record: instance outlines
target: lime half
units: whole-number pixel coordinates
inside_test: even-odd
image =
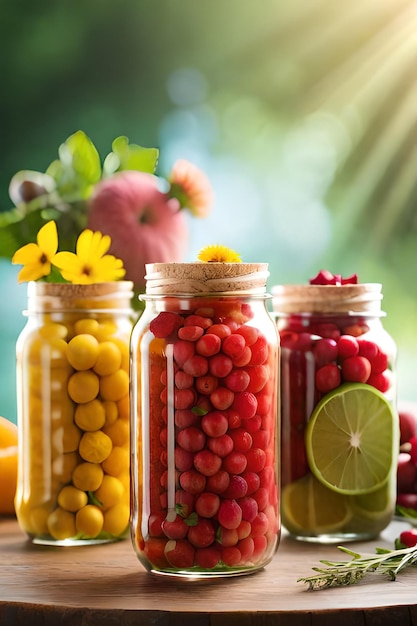
[[[321,483],[334,491],[348,495],[355,495],[368,493],[378,489],[387,481],[396,458],[396,454],[398,421],[389,402],[378,390],[369,385],[358,383],[346,383],[324,396],[315,409],[306,428],[305,441],[308,461],[312,472]]]
[[[302,478],[285,486],[282,492],[282,522],[290,533],[303,535],[312,533],[316,535],[327,534],[338,532],[342,532],[352,515],[348,503],[349,497],[329,490],[310,473]]]

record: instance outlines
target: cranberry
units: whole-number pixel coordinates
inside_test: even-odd
[[[206,434],[211,437],[218,437],[225,434],[228,429],[228,419],[222,412],[218,411],[212,411],[203,416],[201,420],[201,427]]]
[[[326,364],[336,361],[338,354],[338,350],[337,343],[334,339],[328,338],[322,338],[317,341],[314,346],[314,353],[316,362],[319,367]]]
[[[346,358],[356,356],[359,352],[359,346],[358,342],[356,338],[350,335],[341,335],[338,340],[337,344],[338,352],[338,357],[342,360]]]
[[[164,553],[171,566],[178,568],[191,568],[194,564],[195,549],[186,539],[179,539],[177,540],[169,540],[165,546]]]
[[[233,499],[224,499],[220,505],[218,513],[218,517],[219,523],[227,529],[236,529],[239,525],[242,519],[242,511],[238,503]]]
[[[334,389],[340,385],[341,381],[341,375],[339,367],[334,363],[330,363],[321,367],[316,371],[315,378],[315,384],[317,389],[322,393],[326,393]]]
[[[233,449],[234,445],[233,440],[227,433],[218,437],[209,438],[207,441],[208,448],[220,457],[224,457],[230,453]]]
[[[362,356],[353,356],[345,359],[342,363],[341,368],[342,372],[342,376],[345,381],[364,383],[366,383],[370,375],[371,371],[371,365],[368,359]]]
[[[417,545],[417,528],[412,528],[414,529],[409,529],[401,532],[400,537],[399,535],[399,540],[405,547],[409,548],[413,547]]]
[[[398,456],[397,475],[397,487],[399,491],[405,493],[412,492],[417,481],[417,468],[409,453],[405,452],[400,452]]]
[[[215,355],[220,351],[221,345],[221,340],[219,336],[215,334],[206,334],[198,340],[196,344],[196,352],[201,355],[205,357],[209,357]]]

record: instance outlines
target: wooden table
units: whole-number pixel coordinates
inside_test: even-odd
[[[30,625],[55,626],[130,626],[136,624],[144,626],[349,626],[353,624],[363,626],[417,626],[417,569],[411,568],[401,574],[394,583],[379,574],[350,587],[311,591],[296,578],[312,575],[312,566],[319,565],[319,559],[344,558],[335,546],[314,545],[296,542],[284,534],[277,554],[267,567],[254,575],[207,581],[180,581],[148,574],[136,558],[130,540],[97,546],[59,547],[36,546],[28,542],[13,519],[0,519],[0,626]],[[348,546],[359,551],[374,553],[377,546],[392,548],[394,539],[408,524],[393,522],[377,541]]]

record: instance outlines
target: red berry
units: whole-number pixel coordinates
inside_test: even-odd
[[[191,427],[185,428],[178,433],[177,439],[180,446],[184,449],[191,452],[197,452],[203,449],[205,445],[206,437],[203,431],[196,427],[190,426]]]
[[[247,391],[251,392],[256,394],[262,390],[267,382],[269,378],[270,374],[270,370],[268,365],[260,365],[252,367],[248,370],[250,381],[247,387]]]
[[[193,326],[189,325],[191,326],[187,326],[181,327],[178,331],[178,338],[188,341],[196,341],[204,334],[204,329],[200,326]]]
[[[269,349],[268,344],[266,339],[263,335],[259,335],[257,341],[252,345],[250,349],[252,354],[249,364],[253,366],[259,365],[264,363],[267,361],[269,354]]]
[[[246,469],[247,463],[247,458],[245,454],[234,450],[223,459],[223,469],[232,474],[241,474]]]
[[[209,395],[217,389],[219,382],[217,377],[210,375],[205,375],[195,379],[195,386],[198,393],[205,395]]]
[[[237,368],[231,371],[226,377],[224,381],[225,385],[234,392],[241,392],[246,390],[248,386],[250,381],[250,377],[247,371],[243,369]]]
[[[209,438],[207,442],[208,448],[213,452],[219,456],[224,457],[228,455],[233,449],[233,440],[227,433],[218,437]]]
[[[222,465],[222,460],[220,457],[209,450],[205,449],[198,452],[194,457],[194,466],[196,470],[205,476],[212,476],[217,473],[220,469]]]
[[[201,422],[201,426],[203,430],[208,436],[213,437],[218,437],[225,434],[228,429],[228,420],[226,416],[222,413],[218,411],[211,411],[202,417]]]
[[[207,478],[207,482],[206,484],[207,490],[216,494],[222,494],[226,490],[230,483],[230,477],[229,473],[224,470],[220,470],[216,474]]]
[[[401,437],[399,442],[402,444],[407,442],[413,437],[417,435],[417,413],[413,413],[409,411],[401,410],[399,411],[400,433]]]
[[[204,329],[206,329],[210,327],[213,323],[213,322],[210,318],[205,316],[197,315],[192,314],[187,317],[184,322],[185,327],[186,326],[199,326]]]
[[[182,568],[190,569],[194,564],[195,549],[187,540],[183,539],[178,540],[169,540],[166,544],[164,552],[166,557],[170,564],[174,567],[184,569]]]
[[[245,342],[248,347],[256,343],[259,335],[259,331],[256,327],[245,325],[243,325],[236,330],[236,334],[241,334],[245,338]]]
[[[225,490],[221,496],[232,499],[239,499],[244,497],[247,493],[247,484],[245,480],[242,476],[238,475],[231,475],[229,485]]]
[[[218,565],[221,556],[220,549],[214,546],[211,546],[207,548],[198,548],[195,553],[195,563],[200,567],[206,569],[212,569]]]
[[[205,548],[210,546],[214,542],[215,538],[215,530],[212,522],[208,519],[200,519],[195,526],[190,526],[188,530],[188,539],[193,546],[197,548]]]
[[[234,400],[232,406],[232,410],[236,411],[243,419],[252,418],[256,414],[258,406],[258,402],[256,397],[253,393],[246,391],[235,394]]]
[[[232,371],[233,367],[233,362],[231,358],[223,354],[218,354],[209,358],[208,363],[210,373],[214,376],[221,378],[225,377]]]
[[[370,375],[371,371],[371,365],[369,361],[365,357],[359,356],[353,356],[345,359],[341,364],[342,376],[345,381],[364,383],[366,383]]]
[[[319,367],[332,362],[337,359],[338,353],[337,343],[334,339],[328,338],[322,338],[317,341],[314,346],[314,353],[316,362]]]
[[[190,341],[177,340],[173,345],[173,354],[175,362],[181,367],[183,366],[186,361],[194,355],[195,351],[195,343]]]
[[[242,558],[240,550],[235,546],[227,547],[221,549],[221,559],[225,565],[231,567],[236,565],[240,562]]]
[[[417,544],[417,528],[412,528],[414,529],[409,529],[401,532],[401,533],[399,537],[400,542],[405,546],[410,548],[416,546]]]
[[[234,398],[234,394],[231,390],[224,387],[217,387],[210,395],[210,400],[214,408],[218,410],[224,410],[229,409],[233,402]]]
[[[370,361],[376,357],[380,351],[378,346],[372,341],[365,339],[359,338],[358,341],[359,350],[358,355],[366,357]]]
[[[196,344],[196,352],[201,355],[207,357],[213,356],[219,352],[222,344],[220,337],[218,335],[210,333],[211,334],[206,334],[199,339]]]
[[[375,374],[384,372],[388,367],[388,355],[382,351],[378,351],[378,354],[374,358],[370,359],[372,373]]]
[[[166,338],[168,337],[179,329],[183,322],[183,318],[176,313],[171,312],[167,311],[162,311],[151,321],[150,326],[150,331],[158,338]]]
[[[397,504],[400,506],[417,510],[417,493],[412,492],[414,493],[398,493],[397,496]]]
[[[259,472],[264,468],[266,459],[266,455],[265,451],[259,448],[252,448],[247,452],[246,459],[247,457],[247,467],[246,465],[248,471]]]
[[[225,324],[220,323],[216,323],[211,326],[207,329],[206,334],[213,334],[217,335],[220,339],[222,339],[230,335],[231,331],[230,327]]]
[[[208,362],[206,358],[200,355],[196,354],[186,360],[183,366],[184,371],[194,377],[206,376],[209,366]]]
[[[334,363],[330,363],[321,367],[316,371],[315,378],[315,383],[317,390],[323,393],[327,393],[332,390],[339,386],[341,381],[341,375],[339,367]]]
[[[222,344],[222,351],[233,359],[240,357],[243,353],[246,346],[246,341],[242,334],[234,333],[223,339]]]
[[[340,336],[337,342],[338,354],[339,359],[342,360],[346,358],[356,356],[359,351],[359,347],[357,339],[355,337],[346,334]]]
[[[227,529],[237,529],[242,519],[242,511],[236,500],[232,499],[226,499],[221,502],[218,514],[219,523]]]
[[[417,479],[417,468],[409,453],[405,452],[400,452],[398,456],[397,475],[397,485],[398,491],[404,493],[413,492]]]
[[[190,469],[180,474],[179,481],[182,489],[188,493],[195,495],[202,493],[206,487],[206,477],[194,469]]]
[[[369,385],[373,386],[377,389],[382,393],[386,393],[390,388],[392,383],[391,372],[390,370],[385,370],[384,372],[378,373],[371,373],[367,381],[366,381]]]
[[[209,518],[213,518],[217,514],[220,504],[220,499],[218,495],[211,492],[204,492],[196,498],[195,505],[195,509],[197,513],[200,517]]]
[[[252,435],[243,428],[232,429],[229,434],[234,444],[234,450],[238,452],[245,452],[251,448],[253,440]]]
[[[170,539],[182,539],[186,537],[188,531],[188,527],[186,523],[183,518],[177,515],[175,519],[171,521],[165,519],[162,523],[162,529],[165,535]]]

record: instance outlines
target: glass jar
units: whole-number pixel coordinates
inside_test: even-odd
[[[396,412],[395,343],[382,326],[381,284],[344,284],[340,285],[289,285],[272,287],[273,307],[281,340],[281,425],[282,447],[281,456],[282,490],[281,510],[283,526],[297,539],[327,543],[375,538],[389,523],[395,510],[396,492],[396,462],[398,450],[398,416]],[[375,435],[374,463],[383,450],[386,457],[383,480],[377,485],[367,487],[329,480],[316,462],[320,446],[327,447],[329,463],[338,463],[338,441],[323,431],[312,440],[313,424],[310,419],[317,420],[340,401],[342,415],[332,415],[333,420],[347,425],[351,453],[365,445],[362,433],[372,412],[362,417],[364,424],[359,421],[360,406],[346,402],[346,392],[359,399],[357,404],[375,400],[386,416],[387,437],[382,441]],[[334,404],[327,404],[330,398]]]
[[[107,542],[124,537],[128,533],[130,505],[129,455],[129,342],[132,325],[131,303],[133,284],[127,281],[86,285],[60,284],[33,282],[28,285],[27,323],[17,340],[17,397],[19,434],[18,479],[15,507],[19,525],[35,544],[75,545]]]
[[[132,378],[132,486],[133,494],[131,532],[134,548],[141,563],[149,572],[190,578],[217,577],[250,573],[264,566],[273,558],[280,536],[278,464],[279,437],[277,387],[279,339],[275,324],[266,307],[265,283],[268,273],[266,264],[221,263],[147,264],[146,308],[132,333],[131,350]]]

